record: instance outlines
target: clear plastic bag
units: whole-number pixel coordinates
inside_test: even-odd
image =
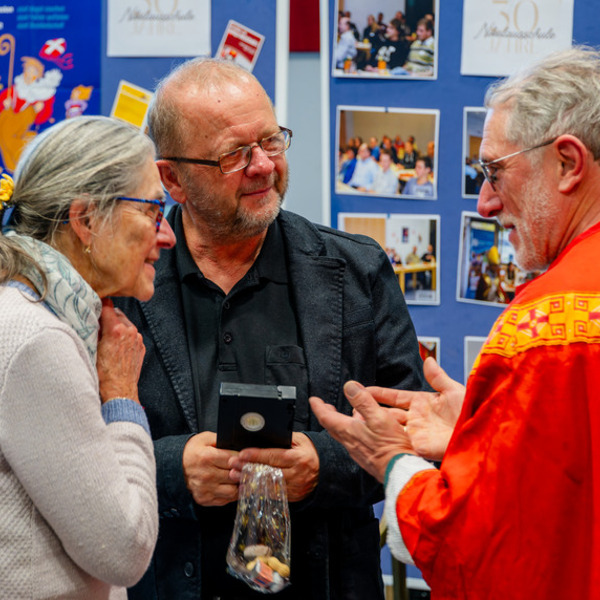
[[[227,554],[227,566],[230,573],[243,581],[253,589],[265,593],[277,593],[289,584],[290,572],[290,521],[286,487],[281,469],[261,464],[246,464],[242,471],[237,512],[233,532]]]

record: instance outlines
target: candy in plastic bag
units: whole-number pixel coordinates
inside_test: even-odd
[[[232,536],[227,555],[227,566],[230,573],[243,581],[253,589],[265,593],[277,593],[289,584],[290,570],[290,521],[286,487],[281,469],[261,464],[246,464],[242,471],[237,512]]]

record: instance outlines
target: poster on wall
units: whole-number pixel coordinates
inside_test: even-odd
[[[527,272],[519,268],[515,262],[515,250],[508,238],[510,231],[504,228],[494,219],[486,219],[474,212],[463,211],[461,217],[461,227],[457,282],[457,301],[505,307],[514,297],[517,286],[527,282],[538,276],[540,272]]]
[[[440,349],[440,338],[436,337],[418,336],[419,352],[422,360],[424,361],[427,357],[433,357],[439,365]]]
[[[147,113],[153,96],[153,92],[129,82],[120,80],[110,113],[110,116],[123,120],[141,129],[145,129]]]
[[[47,2],[7,3],[0,6],[0,171],[13,173],[19,157],[25,145],[53,123],[84,114],[98,114],[100,110],[100,76],[101,8],[100,3],[88,4],[71,0],[51,4]]]
[[[423,200],[435,200],[437,196],[437,157],[436,153],[439,124],[439,110],[349,106],[337,106],[337,157],[335,190],[336,194],[357,194],[401,199],[408,198]]]
[[[211,6],[210,0],[168,0],[151,2],[150,0],[107,0],[107,56],[112,57],[185,57],[208,56],[211,52],[210,42]]]
[[[227,26],[216,53],[215,57],[234,62],[251,72],[257,60],[265,38],[263,35],[231,19]]]
[[[463,382],[465,386],[469,376],[472,371],[478,356],[486,338],[481,336],[464,336],[464,367]]]
[[[338,229],[351,233],[366,235],[374,239],[385,250],[396,275],[407,304],[437,305],[440,301],[440,262],[439,258],[440,222],[440,215],[377,214],[372,213],[338,213]]]
[[[416,79],[433,80],[437,78],[437,65],[438,47],[436,31],[436,20],[439,10],[439,0],[411,4],[410,11],[406,11],[405,2],[396,3],[391,11],[389,2],[380,3],[363,0],[337,0],[336,5],[337,21],[333,25],[332,62],[332,76],[343,77],[377,79]]]
[[[464,0],[463,11],[461,70],[461,75],[495,76],[507,76],[514,72],[525,63],[533,62],[554,51],[565,49],[572,45],[574,0]]]
[[[480,147],[483,135],[483,128],[485,119],[486,111],[483,107],[465,107],[463,111],[463,164],[462,193],[463,197],[472,198],[477,198],[482,185],[485,179],[481,168],[479,164],[479,155]]]

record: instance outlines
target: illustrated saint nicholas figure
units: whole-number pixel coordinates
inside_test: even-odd
[[[62,74],[59,69],[52,69],[45,72],[44,65],[37,58],[25,56],[21,58],[23,65],[23,72],[14,78],[14,83],[0,93],[0,151],[6,170],[12,173],[23,148],[30,139],[36,135],[36,128],[48,121],[52,122],[52,115],[56,91],[62,79]]]

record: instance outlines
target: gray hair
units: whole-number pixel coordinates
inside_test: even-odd
[[[110,218],[118,197],[130,194],[142,181],[142,167],[148,159],[154,157],[154,147],[150,139],[134,127],[122,121],[102,116],[82,116],[60,122],[34,138],[21,155],[14,175],[15,185],[11,201],[14,205],[11,225],[17,233],[35,238],[53,245],[57,232],[68,218],[70,206],[75,199],[86,201],[90,209],[103,218]],[[7,238],[0,236],[0,281],[5,281],[35,265]]]
[[[489,109],[509,109],[505,134],[509,142],[526,146],[532,146],[562,134],[571,134],[579,138],[592,153],[596,161],[600,156],[600,52],[593,47],[578,46],[567,50],[553,53],[535,64],[526,67],[514,75],[491,86],[486,93],[485,106]]]
[[[148,122],[149,134],[157,148],[159,156],[165,156],[178,153],[184,143],[185,121],[177,102],[178,92],[185,87],[194,85],[202,89],[207,89],[211,86],[217,86],[226,82],[241,83],[249,83],[254,82],[260,86],[256,77],[237,64],[220,59],[206,58],[197,58],[182,63],[160,81],[157,86],[148,114]]]

